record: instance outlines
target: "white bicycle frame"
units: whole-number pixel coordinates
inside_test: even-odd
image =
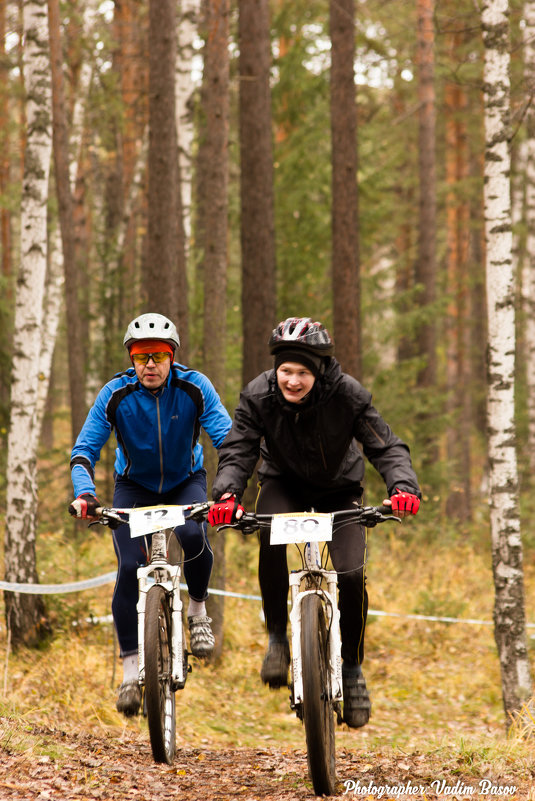
[[[148,589],[158,583],[170,594],[171,604],[172,669],[172,678],[175,689],[180,689],[184,687],[186,680],[186,670],[183,657],[185,646],[185,635],[182,617],[183,604],[180,596],[179,585],[181,573],[180,565],[169,564],[166,557],[167,545],[166,531],[172,532],[172,528],[153,532],[152,537],[151,560],[149,564],[137,569],[138,587],[139,592],[137,605],[138,627],[138,659],[139,681],[142,686],[145,682],[145,657],[144,636],[146,600]]]
[[[306,542],[304,550],[305,569],[291,572],[289,578],[292,608],[290,614],[292,649],[293,704],[297,709],[303,702],[303,692],[301,642],[301,608],[304,597],[310,594],[316,594],[320,596],[327,609],[327,620],[329,644],[332,702],[342,701],[341,638],[339,624],[340,616],[337,601],[337,572],[322,568],[319,544],[315,542]],[[311,572],[321,575],[326,587],[320,589],[300,590],[301,584],[306,575]]]

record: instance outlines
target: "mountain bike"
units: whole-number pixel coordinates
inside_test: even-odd
[[[245,513],[237,522],[218,528],[235,528],[246,534],[255,532],[260,528],[270,528],[270,544],[295,544],[301,557],[301,569],[291,571],[289,577],[291,605],[290,617],[291,635],[291,686],[290,705],[304,725],[306,741],[308,769],[315,793],[319,795],[331,795],[335,793],[336,776],[334,716],[338,723],[342,722],[341,706],[343,699],[341,644],[337,598],[337,572],[326,568],[328,552],[326,543],[331,540],[334,520],[354,521],[368,528],[387,521],[401,521],[392,515],[391,507],[359,507],[330,513],[318,513],[313,510],[301,513],[269,514]]]
[[[152,752],[155,762],[173,764],[176,747],[176,714],[175,691],[184,688],[189,670],[185,631],[183,620],[183,603],[180,596],[181,566],[169,562],[168,555],[169,538],[174,535],[174,528],[192,517],[200,522],[205,519],[211,504],[207,502],[183,506],[163,506],[139,507],[130,509],[102,508],[98,509],[99,523],[113,527],[120,523],[129,522],[132,537],[152,536],[148,563],[137,570],[139,592],[137,606],[138,628],[138,657],[139,683],[142,691],[144,712],[147,718]]]

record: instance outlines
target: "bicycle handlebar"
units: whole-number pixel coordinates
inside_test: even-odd
[[[119,511],[113,508],[99,507],[96,510],[96,515],[98,519],[93,521],[90,525],[100,524],[109,526],[111,528],[115,528],[120,524],[127,522],[122,515],[128,515],[127,511]],[[189,505],[183,507],[184,511],[189,513],[185,514],[185,519],[192,519],[198,522],[203,522],[207,517],[209,510],[212,505],[210,500],[205,502],[200,502]]]
[[[390,506],[364,506],[351,509],[332,511],[333,520],[344,517],[353,518],[355,522],[367,528],[371,528],[381,523],[389,521],[394,522],[401,522],[399,517],[394,516]],[[260,528],[269,528],[274,514],[260,514],[245,512],[240,519],[233,523],[225,524],[218,527],[218,531],[228,528],[238,530],[245,534],[252,534]],[[99,507],[96,511],[98,518],[91,525],[99,523],[113,528],[122,523],[126,522],[122,515],[127,513],[111,508]],[[185,515],[185,519],[192,519],[199,523],[205,521],[212,505],[210,501],[191,504],[184,507]]]
[[[369,506],[332,512],[333,519],[340,518],[344,516],[354,519],[356,523],[360,524],[367,528],[371,528],[380,523],[389,521],[394,522],[401,522],[400,518],[393,515],[391,506],[383,506],[377,507]],[[269,528],[274,514],[259,514],[246,512],[234,523],[226,524],[218,527],[218,531],[227,528],[238,530],[245,534],[252,534],[260,528]]]

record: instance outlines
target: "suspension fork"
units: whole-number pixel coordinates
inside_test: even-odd
[[[160,584],[170,596],[171,616],[172,679],[177,688],[183,688],[186,679],[185,666],[183,655],[185,650],[185,635],[182,619],[182,611],[183,605],[180,595],[179,585],[181,573],[180,566],[169,564],[167,560],[166,538],[165,531],[153,533],[150,564],[137,569],[138,587],[138,601],[136,606],[138,621],[138,664],[139,682],[144,686],[145,676],[145,649],[144,638],[146,599],[148,590],[155,584]]]
[[[302,662],[301,651],[301,607],[303,599],[307,594],[314,593],[320,595],[326,608],[326,624],[328,628],[332,702],[339,702],[342,698],[341,643],[339,620],[340,616],[337,604],[337,575],[335,571],[321,570],[321,574],[327,585],[326,589],[317,588],[300,591],[300,586],[304,578],[310,575],[309,570],[293,571],[289,576],[291,599],[291,610],[290,615],[292,646],[292,707],[299,711],[303,701]]]

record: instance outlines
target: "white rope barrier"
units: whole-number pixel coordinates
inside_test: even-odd
[[[83,591],[115,582],[117,573],[113,571],[87,580],[62,584],[28,584],[0,581],[0,590],[30,594],[60,594]],[[385,617],[391,617],[406,620],[414,620],[445,623],[450,624],[464,624],[490,626],[494,625],[492,621],[467,618],[446,617],[416,614],[406,614],[369,609],[368,616]],[[214,588],[209,588],[210,594],[261,602],[261,596],[238,593]],[[91,618],[96,622],[107,622],[107,618]],[[527,623],[526,628],[535,628],[535,623]],[[187,590],[186,585],[180,583],[180,589]]]

